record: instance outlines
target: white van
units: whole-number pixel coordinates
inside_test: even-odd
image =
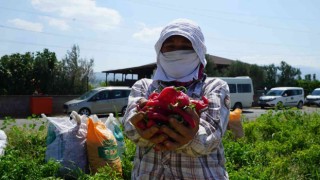
[[[320,107],[320,88],[317,88],[313,90],[311,94],[307,96],[305,100],[305,104],[309,106],[310,105],[318,105],[316,106]]]
[[[127,87],[114,86],[114,87],[109,86],[107,87],[102,87],[96,88],[87,92],[76,99],[64,103],[63,108],[65,113],[70,113],[74,110],[80,114],[90,115],[91,114],[104,114],[114,112],[120,113],[124,114],[127,106],[128,100],[129,95],[131,91],[131,88]]]
[[[299,87],[277,87],[269,90],[266,95],[260,97],[259,100],[259,105],[262,109],[265,107],[273,107],[277,105],[286,106],[295,106],[301,109],[303,107],[304,101],[304,92],[303,88]]]
[[[253,85],[252,80],[250,77],[246,76],[241,76],[237,77],[216,77],[225,81],[226,81],[229,87],[230,92],[231,106],[232,109],[241,108],[239,109],[252,107],[254,93],[253,89]]]

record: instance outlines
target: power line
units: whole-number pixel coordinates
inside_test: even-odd
[[[243,21],[227,18],[223,18],[215,16],[203,14],[199,13],[199,11],[182,10],[181,8],[175,8],[167,6],[160,5],[160,6],[156,4],[149,4],[144,1],[143,2],[139,1],[140,2],[129,1],[127,0],[127,2],[136,3],[148,6],[165,9],[170,10],[176,12],[182,12],[186,13],[195,14],[199,16],[210,18],[210,20],[219,20],[232,22],[236,23],[243,24],[260,27],[271,29],[279,29],[279,30],[295,32],[312,34],[319,35],[320,35],[320,33],[297,29],[287,28],[282,27],[270,26],[263,24],[249,22]]]
[[[88,41],[99,43],[101,43],[114,46],[126,46],[122,44],[123,43],[119,41],[115,43],[116,42],[111,42],[104,40],[97,39],[93,39],[86,37],[81,36],[67,35],[55,33],[47,32],[43,31],[39,32],[39,31],[30,30],[14,27],[3,25],[0,24],[0,28],[2,28],[14,30],[30,32],[34,33],[38,33],[52,36],[56,36],[68,38],[73,38]],[[136,46],[131,46],[129,47],[138,48],[147,49],[146,47]]]
[[[70,49],[70,47],[57,45],[52,45],[39,43],[29,42],[25,42],[12,40],[2,39],[0,37],[0,42],[12,43],[19,44],[44,47],[51,47],[65,49]],[[102,49],[83,48],[81,48],[81,50],[98,52],[101,53],[106,53],[127,54],[133,54],[144,57],[153,58],[155,58],[150,56],[145,56],[145,53],[141,53],[134,51],[135,52],[125,51],[114,51],[116,50],[109,51],[111,50],[106,51]],[[268,54],[268,56],[282,56],[286,57],[290,56],[301,57],[320,57],[320,54],[291,54],[287,55],[281,54]],[[214,52],[221,52],[237,54],[242,54],[245,52],[243,51],[239,51],[221,50],[214,50]],[[251,52],[252,54],[255,52]]]
[[[313,21],[318,22],[318,19],[302,18],[283,17],[279,16],[266,16],[256,15],[245,12],[237,12],[223,11],[215,9],[202,8],[198,8],[194,7],[192,9],[196,12],[207,12],[212,13],[225,14],[237,16],[241,16],[261,18],[274,19],[280,19],[296,21],[303,22],[309,21]],[[171,4],[160,2],[162,3],[156,2],[158,3],[152,2],[153,3],[148,3],[148,1],[143,1],[142,3],[148,4],[148,6],[153,6],[157,3],[158,7],[165,8],[171,8],[171,9],[176,11],[178,9],[176,8],[172,8],[172,6]],[[126,0],[129,2],[137,3],[139,3],[140,5],[141,1],[137,2],[130,0]],[[179,10],[181,10],[180,8]]]
[[[63,49],[70,49],[70,47],[57,45],[37,43],[31,42],[25,42],[12,40],[2,39],[0,37],[0,42],[10,43],[26,45],[31,46],[38,46],[46,48],[47,47],[51,47]],[[126,54],[132,54],[145,57],[149,57],[150,56],[145,56],[145,53],[141,53],[134,51],[135,52],[125,51],[119,51],[111,50],[113,51],[108,50],[108,51],[101,49],[84,48],[80,48],[82,49],[80,50],[91,51],[102,53],[109,53]]]
[[[183,10],[176,8],[171,7],[173,6],[169,6],[158,4],[151,4],[147,2],[143,1],[144,2],[138,1],[140,2],[130,1],[127,0],[127,2],[140,4],[153,7],[165,9],[170,10],[176,12],[183,12],[187,13],[196,14],[199,16],[210,18],[210,20],[219,20],[226,21],[243,24],[260,27],[271,29],[279,29],[279,30],[295,32],[312,34],[319,35],[320,35],[320,33],[297,29],[287,28],[282,27],[270,26],[263,24],[249,22],[236,20],[235,19],[225,18],[218,17],[210,15],[202,14],[197,11]],[[2,9],[13,11],[26,13],[46,16],[54,18],[62,18],[48,15],[41,14],[39,13],[21,10],[16,9],[12,8],[2,7],[0,6],[1,10]],[[88,21],[82,20],[78,18],[64,18],[67,19],[73,22],[78,21],[82,21],[88,23],[93,23],[93,21]],[[116,26],[126,29],[129,27],[122,26],[124,27],[118,26]],[[205,12],[209,12],[213,10],[209,10]],[[239,13],[233,13],[237,15]],[[278,19],[275,16],[274,19]],[[204,11],[199,11],[201,12],[203,12]],[[228,12],[223,12],[226,13]]]
[[[39,33],[52,36],[57,36],[69,38],[74,38],[78,39],[83,40],[100,43],[106,44],[114,46],[126,46],[119,42],[111,42],[103,40],[93,39],[81,36],[66,35],[62,34],[48,32],[42,31],[41,32],[37,31],[29,30],[3,25],[0,24],[0,28],[10,29],[13,30],[24,31],[28,32]],[[252,44],[258,44],[272,46],[284,46],[289,47],[287,46],[297,47],[310,48],[310,46],[306,46],[291,44],[271,43],[262,42],[252,41],[245,41],[232,39],[220,38],[211,36],[207,36],[207,39],[213,39],[217,40],[235,42],[239,43]],[[145,49],[149,49],[149,48],[138,46],[131,46],[129,47]]]
[[[78,22],[76,21],[87,23],[93,23],[93,21],[91,21],[75,18],[70,18],[62,17],[64,18],[60,17],[54,16],[42,13],[35,12],[33,11],[29,11],[18,9],[11,8],[5,7],[0,6],[0,10],[1,9],[9,11],[18,12],[20,13],[31,14],[39,16],[44,16],[57,19],[61,19],[66,20],[72,22]]]

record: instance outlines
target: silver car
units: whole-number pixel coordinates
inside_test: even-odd
[[[122,115],[125,113],[131,88],[127,87],[115,86],[110,86],[108,87],[102,87],[96,88],[87,92],[76,99],[64,103],[63,108],[65,113],[70,113],[74,110],[80,114],[90,115],[91,114],[104,114],[112,112],[118,113],[122,113]]]

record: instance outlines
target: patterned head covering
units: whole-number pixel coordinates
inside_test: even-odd
[[[204,37],[202,33],[201,28],[194,22],[190,20],[186,19],[176,19],[167,25],[161,32],[159,40],[157,41],[155,45],[155,49],[157,54],[157,65],[158,67],[155,73],[155,75],[154,79],[157,80],[165,80],[165,78],[163,78],[164,74],[163,70],[159,62],[159,56],[162,45],[165,40],[169,37],[174,35],[178,35],[183,36],[191,41],[193,48],[198,56],[202,64],[203,68],[206,66],[207,62],[205,58],[206,51],[206,47],[204,43]],[[196,78],[198,78],[198,74],[195,74]],[[180,80],[184,81],[186,80],[182,79]]]

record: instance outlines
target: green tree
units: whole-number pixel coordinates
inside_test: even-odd
[[[277,74],[278,68],[273,64],[265,66],[263,68],[265,72],[265,87],[267,87],[269,89],[273,87],[277,86]]]
[[[89,84],[89,79],[94,77],[93,76],[93,69],[94,61],[95,60],[91,59],[88,61],[85,59],[80,58],[80,51],[79,46],[75,45],[73,45],[71,49],[71,51],[67,51],[66,57],[62,60],[63,65],[63,69],[67,73],[63,75],[66,76],[67,81],[65,81],[69,83],[64,86],[68,88],[73,91],[71,92],[74,94],[80,94],[88,90]]]
[[[281,61],[280,66],[278,69],[280,71],[278,83],[279,86],[294,86],[296,85],[296,81],[297,79],[301,79],[301,73],[300,69],[296,68],[293,67],[286,63],[287,62]]]
[[[242,62],[238,60],[237,60],[233,62],[232,62],[228,69],[227,76],[231,77],[242,76],[250,76],[250,64]]]
[[[311,81],[311,74],[306,74],[304,79],[308,81]]]
[[[302,87],[304,89],[305,95],[305,96],[311,93],[315,88],[319,88],[320,86],[320,81],[316,80],[312,81],[308,80],[297,80],[296,82],[298,87]]]
[[[15,53],[17,54],[7,55],[1,57],[1,65],[0,70],[4,77],[1,77],[2,81],[1,86],[2,92],[8,94],[15,94],[20,95],[27,94],[31,94],[33,90],[31,84],[33,65],[34,61],[34,57],[32,53],[28,52],[24,54]]]
[[[207,54],[206,53],[205,57],[207,61],[207,64],[205,68],[205,72],[209,77],[213,77],[222,76],[220,69],[219,71],[215,63],[214,62],[213,57]]]
[[[58,63],[58,61],[54,52],[50,52],[48,49],[44,49],[43,52],[36,52],[34,63],[33,72],[33,76],[34,76],[33,80],[35,88],[35,90],[40,91],[39,93],[51,94],[55,94],[56,89],[54,89],[54,84],[56,80],[55,77],[55,70],[56,66]]]
[[[265,73],[263,68],[255,64],[249,66],[249,75],[251,78],[253,82],[253,85],[255,90],[262,89],[266,86],[265,80],[266,78]]]

